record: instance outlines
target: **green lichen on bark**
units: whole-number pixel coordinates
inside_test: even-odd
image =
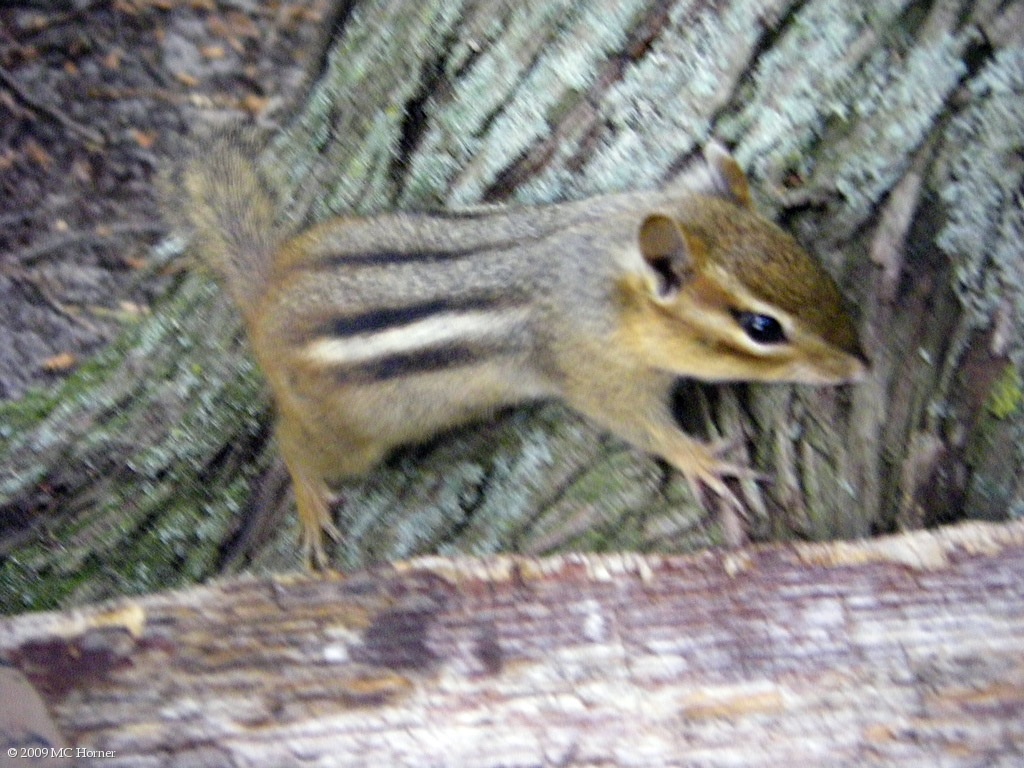
[[[949,160],[938,169],[936,183],[945,213],[945,222],[935,241],[952,262],[952,288],[965,311],[965,327],[989,337],[993,353],[1009,361],[988,396],[985,416],[979,419],[970,452],[975,472],[968,504],[987,510],[1001,506],[1019,517],[1024,511],[1024,487],[1018,470],[1024,463],[1024,415],[1012,404],[1014,388],[1004,384],[1020,380],[1024,361],[1024,265],[1021,259],[1021,244],[1024,240],[1024,207],[1021,203],[1024,175],[1024,52],[1017,47],[997,51],[969,86],[969,104],[951,123],[944,138]],[[960,344],[965,346],[972,336],[964,332]]]
[[[996,381],[990,392],[986,407],[986,409],[994,418],[1002,420],[1010,417],[1018,411],[1024,398],[1024,380],[1015,366],[1008,364],[1004,369],[1002,374]]]
[[[987,325],[998,308],[1005,304],[1009,315],[1005,321],[1018,328],[1024,326],[1024,264],[1020,257],[1024,231],[1024,208],[1021,204],[1021,190],[1024,183],[1024,52],[1020,48],[1000,51],[970,86],[971,104],[951,123],[946,140],[951,150],[949,165],[941,170],[939,191],[948,216],[936,242],[955,261],[955,289],[977,328]],[[1016,337],[1012,354],[1018,364],[1024,362],[1024,340]]]
[[[219,484],[217,456],[232,444],[257,441],[266,412],[262,386],[251,366],[227,356],[238,326],[221,303],[212,302],[209,287],[194,279],[172,295],[155,313],[128,330],[116,344],[80,370],[53,394],[34,393],[26,403],[41,418],[33,422],[18,412],[25,402],[2,406],[5,428],[0,494],[6,519],[35,516],[32,541],[7,554],[0,565],[0,604],[8,611],[44,608],[192,583],[216,570],[222,544],[248,494],[247,472]],[[197,313],[211,322],[202,334],[181,320]],[[146,370],[145,379],[132,375]]]

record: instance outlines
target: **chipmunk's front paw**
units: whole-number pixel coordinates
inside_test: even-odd
[[[722,439],[709,443],[705,443],[681,436],[679,444],[669,460],[683,473],[695,497],[700,500],[702,484],[736,510],[742,512],[745,507],[729,486],[724,482],[725,478],[764,480],[764,476],[747,466],[723,460],[721,456],[736,447],[736,441],[731,439]]]

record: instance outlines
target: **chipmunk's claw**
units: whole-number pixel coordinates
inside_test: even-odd
[[[324,546],[323,537],[324,532],[334,542],[340,541],[341,534],[330,518],[319,521],[319,526],[311,527],[303,525],[301,535],[301,545],[303,556],[303,561],[307,570],[327,570],[329,566],[329,559]]]
[[[732,438],[725,438],[708,443],[689,441],[686,452],[677,455],[675,464],[683,474],[696,498],[701,498],[703,486],[707,488],[737,511],[743,512],[744,505],[733,491],[725,482],[725,478],[732,478],[762,482],[769,478],[747,466],[722,460],[721,456],[738,446],[740,440]]]

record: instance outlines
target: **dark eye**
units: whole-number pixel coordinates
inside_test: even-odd
[[[751,340],[757,343],[766,345],[784,343],[787,339],[781,324],[773,317],[766,315],[742,311],[733,311],[734,317]]]

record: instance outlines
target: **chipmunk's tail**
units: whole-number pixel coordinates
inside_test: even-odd
[[[287,233],[279,224],[279,206],[273,187],[259,170],[256,159],[259,151],[256,144],[236,134],[224,134],[200,143],[190,157],[162,181],[165,209],[172,224],[191,236],[192,250],[200,262],[221,281],[244,315],[254,311],[266,288],[275,252]]]

